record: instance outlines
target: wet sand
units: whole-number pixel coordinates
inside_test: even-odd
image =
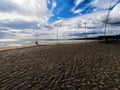
[[[45,45],[27,47],[14,49],[10,50],[6,50],[0,51],[0,90],[119,90],[120,88],[120,45],[118,44],[106,44],[88,43],[84,43],[80,44],[78,43],[76,44],[52,45]]]

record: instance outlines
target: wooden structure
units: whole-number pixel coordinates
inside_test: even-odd
[[[112,35],[110,36],[99,36],[98,39],[98,43],[116,43],[120,42],[120,35]]]

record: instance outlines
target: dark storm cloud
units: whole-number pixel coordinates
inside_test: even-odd
[[[108,24],[112,25],[113,26],[120,26],[120,21],[116,22],[109,22]]]
[[[0,27],[8,28],[15,29],[24,29],[22,30],[27,29],[39,29],[43,26],[39,27],[41,26],[38,26],[38,22],[34,22],[20,21],[16,21],[12,22],[0,22]]]
[[[6,33],[0,32],[0,38],[4,36],[5,34]]]
[[[86,35],[84,34],[88,35],[92,35],[103,34],[103,32],[86,32],[88,33],[68,33],[68,36],[73,36],[84,37]]]
[[[52,30],[54,27],[50,25],[44,25],[43,27],[48,30]]]
[[[107,22],[106,19],[102,20],[102,23],[105,24],[107,23],[108,24],[112,26],[120,26],[120,19],[116,19],[118,18],[112,20],[110,19],[109,18]],[[114,17],[113,16],[113,18],[114,18]]]
[[[0,12],[10,12],[18,9],[18,6],[14,3],[7,0],[0,0]]]
[[[8,30],[8,28],[2,27],[0,27],[0,30]],[[1,26],[1,25],[0,24],[0,26]]]

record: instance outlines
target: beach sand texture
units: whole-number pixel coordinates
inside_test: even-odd
[[[120,90],[120,45],[110,44],[84,43],[83,44],[59,45],[33,46],[29,47],[10,50],[8,50],[0,51],[0,90]]]

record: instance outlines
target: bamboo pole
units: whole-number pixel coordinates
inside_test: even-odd
[[[86,28],[87,22],[83,23],[85,24],[85,39],[87,35],[86,34]]]
[[[56,34],[57,38],[57,44],[59,40],[59,26],[57,29],[57,36]],[[63,19],[59,24],[60,28],[61,26],[61,25],[63,21]]]
[[[104,43],[105,41],[106,38],[105,38],[107,30],[108,22],[110,14],[110,10],[108,10],[107,16],[105,24],[104,37]],[[112,3],[111,1],[109,9],[110,7],[111,9],[111,3]]]

